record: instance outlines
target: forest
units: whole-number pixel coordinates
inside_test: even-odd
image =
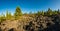
[[[12,13],[7,10],[6,13],[6,15],[2,13],[0,16],[0,31],[60,31],[60,26],[59,28],[60,24],[60,10],[59,9],[57,10],[53,10],[50,8],[48,8],[45,12],[44,10],[35,12],[33,13],[31,12],[27,13],[23,13],[20,7],[16,7],[16,9],[13,15],[11,14]]]

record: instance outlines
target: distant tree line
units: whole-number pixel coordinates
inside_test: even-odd
[[[38,15],[48,16],[60,14],[60,10],[59,9],[57,10],[51,10],[49,7],[48,10],[44,12],[45,11],[38,11],[37,14]]]

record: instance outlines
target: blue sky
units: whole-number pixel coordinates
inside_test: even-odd
[[[35,12],[36,12],[40,10],[41,11],[42,10],[46,11],[49,7],[50,8],[53,10],[57,9],[55,10],[60,9],[60,0],[0,0],[0,15],[3,11],[4,14],[6,11],[7,10],[12,13],[14,13],[17,6],[21,6],[20,7],[23,13],[27,12],[28,14],[30,11]]]

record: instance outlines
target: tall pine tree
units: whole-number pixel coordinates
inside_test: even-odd
[[[17,6],[15,13],[14,12],[15,19],[19,19],[20,16],[22,16],[22,13],[20,8],[18,7]]]

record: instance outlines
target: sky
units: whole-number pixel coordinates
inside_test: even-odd
[[[13,14],[15,11],[17,6],[19,6],[23,13],[29,13],[31,10],[32,12],[43,11],[41,10],[45,11],[49,8],[52,8],[50,9],[55,10],[60,9],[60,0],[0,0],[0,14],[3,13],[5,14],[6,13],[6,9],[7,10]]]

